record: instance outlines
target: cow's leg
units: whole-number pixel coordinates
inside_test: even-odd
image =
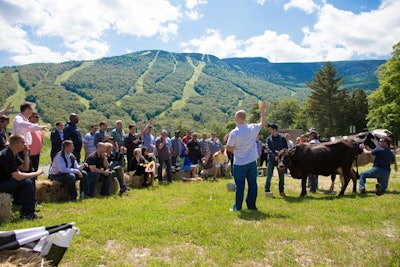
[[[307,180],[307,176],[301,178],[302,191],[300,196],[302,197],[306,196],[307,192],[306,188]]]
[[[339,196],[345,195],[344,194],[344,193],[350,180],[350,174],[351,173],[347,172],[343,174],[344,178],[344,183],[339,194]]]
[[[344,175],[342,174],[340,174],[341,187],[343,187],[345,182]]]
[[[357,175],[353,168],[351,168],[350,172],[351,178],[353,182],[353,193],[356,193],[357,191]]]
[[[330,193],[333,192],[334,186],[336,175],[337,174],[331,174],[331,185],[329,191]]]

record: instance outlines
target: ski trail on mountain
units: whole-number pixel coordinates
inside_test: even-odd
[[[174,55],[171,53],[170,54],[174,61],[173,72],[171,73],[175,73],[176,71],[176,69],[178,62]]]
[[[176,101],[172,103],[171,110],[179,110],[186,105],[186,101],[191,97],[201,96],[194,90],[194,84],[199,78],[200,74],[201,74],[203,69],[206,64],[202,60],[196,67],[190,57],[186,57],[186,58],[188,62],[194,70],[193,74],[190,79],[186,81],[183,91],[181,99]],[[159,115],[159,116],[164,118],[166,110]]]
[[[14,72],[13,74],[12,72],[12,77],[15,82],[17,85],[17,90],[14,94],[7,98],[6,103],[13,103],[14,109],[12,110],[16,113],[18,112],[18,108],[24,101],[25,103],[26,96],[27,94],[25,90],[21,85],[21,83],[19,77],[18,72]]]
[[[136,91],[138,93],[144,93],[144,82],[145,78],[148,74],[152,68],[152,67],[156,61],[158,57],[159,52],[158,50],[154,58],[149,64],[147,68],[143,74],[138,78],[135,85]]]
[[[85,68],[92,66],[94,63],[94,61],[89,61],[91,62],[83,62],[80,66],[64,72],[57,76],[54,82],[55,85],[61,86],[61,83],[68,80],[73,74]],[[86,108],[87,109],[89,109],[89,100],[81,96],[74,92],[69,91],[78,97],[79,98],[79,102],[83,104]]]

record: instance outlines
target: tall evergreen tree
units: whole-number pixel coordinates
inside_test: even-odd
[[[315,76],[311,82],[306,82],[306,85],[311,89],[311,93],[308,99],[309,108],[308,113],[311,118],[313,126],[317,128],[321,134],[328,137],[333,135],[337,135],[340,131],[337,127],[340,121],[343,120],[343,111],[345,100],[347,96],[347,90],[343,89],[339,89],[339,87],[344,81],[343,75],[336,77],[337,71],[330,62],[328,62],[316,72]]]
[[[347,125],[354,125],[355,127],[355,131],[358,132],[364,131],[367,126],[367,122],[366,117],[368,113],[368,105],[367,96],[365,91],[361,89],[356,89],[351,92],[351,93],[347,106],[348,108],[346,116],[347,120],[349,124]]]
[[[392,57],[384,64],[379,69],[379,88],[369,96],[369,112],[367,116],[368,123],[366,124],[371,128],[384,128],[393,131],[398,136],[400,132],[400,42],[393,46]]]

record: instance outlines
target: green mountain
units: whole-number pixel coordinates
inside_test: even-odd
[[[107,119],[110,123],[121,118],[125,123],[153,118],[156,126],[171,130],[176,128],[183,129],[190,128],[197,130],[221,127],[233,120],[233,114],[239,109],[249,110],[261,99],[271,102],[284,98],[296,98],[303,102],[310,91],[305,85],[305,81],[311,81],[315,73],[324,63],[271,63],[263,58],[240,58],[220,59],[214,56],[194,53],[174,53],[153,50],[134,53],[91,61],[76,61],[57,64],[33,64],[0,68],[0,86],[1,90],[0,103],[21,98],[36,103],[36,108],[44,120],[53,124],[58,120],[67,121],[69,114],[75,111],[80,117],[80,127],[88,129],[89,125]],[[369,92],[375,90],[378,86],[376,71],[384,61],[380,60],[352,61],[333,62],[333,66],[346,78],[343,87],[350,89],[360,88]]]

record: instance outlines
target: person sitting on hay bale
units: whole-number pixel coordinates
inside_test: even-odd
[[[153,185],[155,169],[155,162],[151,160],[150,154],[147,148],[143,147],[144,148],[135,148],[133,153],[133,157],[130,162],[128,171],[133,173],[133,175],[138,176],[143,176],[143,184],[141,185],[146,186]],[[145,155],[142,154],[145,153]]]
[[[94,198],[94,193],[96,185],[99,180],[103,180],[103,184],[100,193],[103,196],[110,196],[110,188],[112,177],[112,173],[109,169],[110,165],[107,159],[107,154],[105,150],[105,143],[99,142],[96,147],[96,152],[90,154],[86,160],[86,162],[88,165],[89,190],[89,196]]]
[[[83,169],[88,167],[87,162],[79,165],[73,153],[74,147],[72,140],[64,140],[62,143],[62,150],[56,154],[51,165],[49,173],[49,179],[52,181],[57,181],[64,184],[67,184],[71,202],[77,202],[76,180],[80,180],[80,185],[81,199],[88,195],[88,173]]]
[[[107,159],[110,165],[110,169],[113,178],[116,177],[118,181],[120,188],[120,195],[129,191],[129,189],[126,184],[124,180],[124,175],[122,166],[121,166],[123,161],[124,155],[124,149],[122,146],[120,149],[117,142],[111,143],[107,142],[109,143],[105,143],[106,147]],[[110,136],[110,141],[114,142],[113,141],[113,140]]]
[[[14,203],[21,205],[20,212],[20,219],[37,219],[42,217],[35,214],[35,210],[34,187],[31,178],[38,176],[43,174],[43,170],[27,173],[21,171],[28,171],[30,166],[29,155],[29,148],[21,134],[10,135],[9,146],[0,152],[0,192],[4,193],[8,193],[12,195],[14,199]],[[22,159],[17,155],[22,151],[24,158]]]
[[[231,166],[229,162],[229,159],[226,153],[225,152],[225,147],[223,146],[221,146],[219,151],[218,151],[213,155],[215,167],[214,172],[215,170],[215,174],[213,175],[217,176],[219,170],[221,170],[221,176],[224,176],[225,173],[225,177],[231,177],[231,173],[230,172]]]
[[[205,155],[202,159],[203,168],[200,173],[201,177],[206,179],[207,180],[209,176],[213,176],[213,181],[217,181],[216,174],[216,169],[214,165],[213,158],[210,151],[205,151]]]

